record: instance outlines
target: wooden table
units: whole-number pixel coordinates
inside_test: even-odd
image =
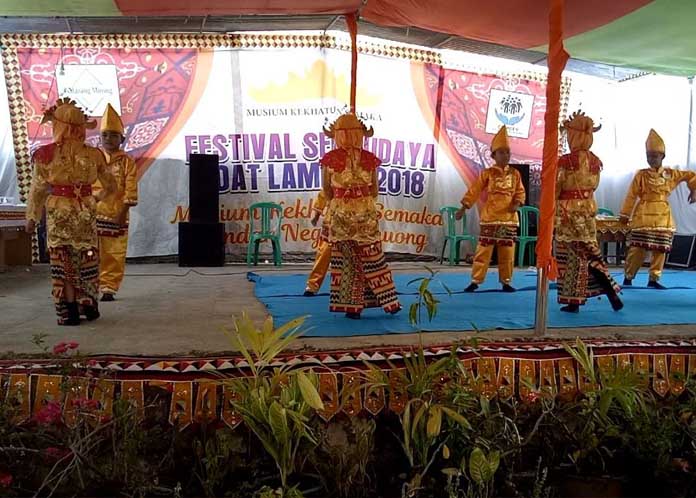
[[[31,265],[32,259],[32,252],[31,235],[25,232],[25,224],[26,206],[20,205],[0,205],[0,271],[11,265]]]
[[[598,242],[605,258],[609,259],[608,250],[609,243],[614,243],[616,248],[614,259],[615,265],[619,265],[623,262],[626,244],[630,231],[630,227],[627,223],[623,223],[618,216],[597,216],[596,220],[597,234]]]

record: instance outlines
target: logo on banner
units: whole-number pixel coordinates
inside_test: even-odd
[[[102,116],[109,102],[120,114],[121,110],[118,81],[116,65],[98,65],[69,64],[56,66],[56,79],[59,96],[72,98],[89,116]]]
[[[505,125],[509,136],[528,139],[530,131],[534,99],[533,95],[496,89],[492,89],[490,93],[486,122],[486,132],[492,134],[497,133],[501,126]]]

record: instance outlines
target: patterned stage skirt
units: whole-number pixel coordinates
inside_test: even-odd
[[[386,263],[381,243],[359,244],[354,241],[338,241],[332,243],[330,307],[330,312],[360,313],[364,308],[375,307],[382,307],[385,312],[393,312],[400,309],[391,271]]]
[[[556,241],[556,255],[558,266],[558,302],[562,304],[571,304],[584,305],[587,299],[602,294],[607,294],[606,287],[601,285],[598,275],[618,293],[622,289],[610,274],[596,243],[581,242],[577,241],[569,242]]]
[[[652,251],[667,253],[671,252],[673,233],[670,231],[637,229],[635,230],[631,230],[628,242],[630,246],[640,247]]]
[[[49,248],[50,264],[53,296],[59,323],[64,323],[68,316],[67,306],[64,297],[66,282],[72,284],[75,289],[76,302],[82,310],[89,308],[97,309],[99,270],[98,248],[84,249],[80,250],[69,246],[60,246],[53,248]]]

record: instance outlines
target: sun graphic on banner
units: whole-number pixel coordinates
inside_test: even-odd
[[[348,103],[350,88],[350,80],[344,75],[337,74],[322,60],[316,60],[308,70],[302,73],[290,72],[286,81],[282,84],[270,83],[264,87],[250,89],[249,93],[257,102],[272,103],[286,103],[314,99],[329,98]],[[357,87],[356,101],[358,106],[372,107],[378,105],[382,100],[381,96],[370,93],[365,89],[359,86]]]

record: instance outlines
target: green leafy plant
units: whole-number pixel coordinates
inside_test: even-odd
[[[411,475],[402,488],[402,496],[415,496],[422,487],[424,479],[438,455],[448,453],[447,441],[449,437],[448,429],[453,423],[466,430],[472,428],[464,415],[459,411],[465,400],[448,396],[449,391],[445,387],[451,374],[459,363],[454,348],[449,356],[433,361],[427,360],[419,330],[419,348],[403,356],[404,369],[400,369],[390,362],[391,370],[396,374],[398,383],[405,389],[408,397],[403,411],[399,416],[401,424],[401,432],[399,440],[411,470]],[[439,302],[431,292],[430,286],[435,280],[437,273],[426,267],[429,276],[412,280],[409,284],[419,282],[417,301],[410,306],[409,319],[414,326],[420,327],[423,308],[427,313],[429,322],[436,316]],[[388,385],[388,381],[382,371],[368,364],[373,378],[381,378],[381,385]],[[444,284],[439,282],[447,292],[450,292]]]
[[[554,418],[565,432],[565,437],[569,443],[568,456],[578,472],[592,471],[602,474],[607,468],[607,462],[613,461],[616,450],[622,447],[624,436],[622,426],[624,421],[632,419],[646,409],[647,392],[642,385],[643,378],[631,369],[619,366],[610,370],[600,371],[596,368],[592,349],[578,338],[574,346],[565,345],[565,349],[576,361],[582,370],[582,374],[595,388],[586,392],[577,400],[563,405],[560,411],[554,413]]]
[[[500,453],[497,451],[492,451],[487,454],[480,447],[475,447],[470,454],[468,462],[463,457],[459,468],[446,468],[441,471],[447,476],[447,481],[446,490],[448,498],[488,498],[493,496],[493,485],[495,476],[500,464]],[[463,480],[467,481],[467,486],[463,489]]]
[[[409,281],[407,285],[419,283],[418,294],[417,301],[411,304],[409,308],[409,320],[412,326],[420,328],[422,321],[422,314],[424,308],[426,312],[430,323],[437,314],[439,301],[435,296],[430,289],[430,284],[437,281],[451,297],[451,291],[443,282],[436,280],[437,272],[426,266],[424,267],[429,274],[429,277],[420,277]]]
[[[235,320],[235,329],[231,333],[233,343],[246,359],[250,372],[249,376],[224,381],[237,393],[233,406],[273,460],[278,470],[280,482],[279,497],[302,496],[298,489],[289,485],[289,478],[306,457],[307,453],[318,444],[310,423],[313,410],[323,410],[323,404],[318,393],[316,375],[304,369],[290,367],[286,365],[276,368],[271,366],[277,356],[303,333],[302,326],[306,317],[295,319],[276,329],[270,315],[259,330],[245,312],[241,318]]]

